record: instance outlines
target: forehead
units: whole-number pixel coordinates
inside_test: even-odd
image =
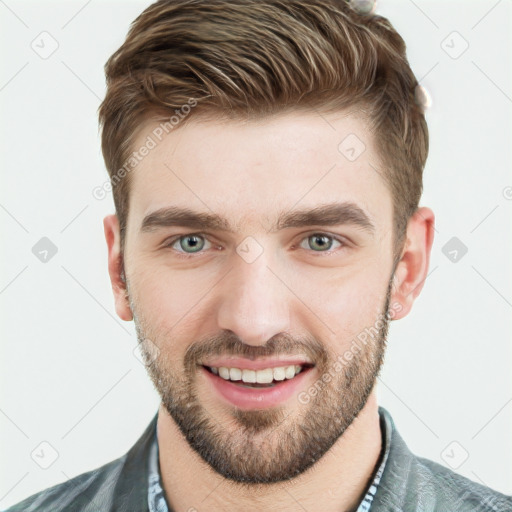
[[[382,175],[382,164],[375,150],[373,136],[363,119],[344,113],[325,115],[315,113],[290,113],[252,121],[192,119],[162,135],[161,123],[154,121],[146,122],[133,146],[137,152],[145,146],[150,148],[131,173],[130,218],[140,226],[141,220],[151,212],[172,206],[217,214],[231,220],[230,225],[236,229],[247,223],[270,228],[278,224],[278,214],[286,210],[312,208],[322,204],[349,202],[361,208],[376,225],[390,223],[392,214],[392,200]]]

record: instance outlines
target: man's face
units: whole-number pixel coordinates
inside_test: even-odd
[[[193,120],[158,141],[153,132],[159,123],[147,124],[134,146],[136,150],[146,144],[148,135],[158,143],[133,171],[124,259],[129,303],[148,370],[165,407],[191,446],[217,473],[239,482],[258,483],[279,482],[302,473],[323,456],[349,426],[368,400],[381,365],[388,325],[387,317],[392,281],[392,199],[382,177],[371,134],[362,121],[350,116],[295,113],[245,123],[237,121],[202,122]],[[194,225],[151,214],[166,208],[184,209],[225,219],[224,223]],[[312,219],[290,214],[350,203],[343,211]]]

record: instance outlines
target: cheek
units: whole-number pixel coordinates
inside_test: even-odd
[[[179,318],[185,315],[211,287],[214,281],[214,277],[210,271],[209,276],[201,269],[189,269],[183,270],[170,268],[166,265],[155,261],[141,260],[132,266],[137,269],[131,281],[137,290],[136,294],[141,305],[156,318],[163,318],[168,317]]]
[[[204,324],[204,305],[208,302],[200,299],[206,295],[212,284],[206,281],[199,276],[186,272],[172,272],[167,269],[157,270],[146,265],[142,265],[136,275],[130,279],[130,287],[134,292],[136,313],[140,318],[147,336],[155,338],[160,347],[172,345],[174,354],[182,354],[190,340],[197,339],[201,336],[201,329]]]
[[[324,339],[333,339],[332,347],[338,352],[350,344],[351,340],[364,330],[373,326],[381,316],[385,303],[388,282],[381,272],[370,267],[366,267],[359,271],[353,268],[341,272],[333,270],[332,275],[325,279],[302,280],[301,291],[297,294],[308,307],[312,311],[317,315],[324,331]],[[315,285],[308,288],[306,283]]]

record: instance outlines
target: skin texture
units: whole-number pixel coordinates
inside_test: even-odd
[[[297,510],[297,501],[307,510],[355,510],[366,490],[379,459],[381,444],[375,385],[384,352],[389,319],[406,317],[426,278],[433,239],[434,213],[424,206],[410,219],[401,258],[393,275],[392,199],[379,170],[382,165],[373,147],[373,137],[362,120],[345,113],[322,115],[304,112],[283,114],[256,121],[215,120],[207,122],[193,119],[166,135],[133,170],[124,256],[120,249],[119,224],[115,214],[103,219],[109,254],[109,270],[118,314],[124,321],[134,320],[148,372],[162,400],[157,423],[162,481],[170,505],[176,510],[201,509],[243,511],[254,509]],[[296,394],[278,407],[243,411],[225,402],[210,385],[198,364],[210,357],[235,354],[251,359],[282,354],[305,355],[316,365],[306,376],[300,391],[305,393],[329,371],[332,377],[307,403]],[[280,213],[348,200],[362,208],[375,226],[373,236],[356,225],[325,226],[317,225],[269,231]],[[222,230],[203,231],[175,226],[140,232],[142,219],[149,213],[172,205],[224,216],[236,229],[232,234]],[[367,149],[352,162],[337,148],[348,134],[356,134]],[[249,236],[258,243],[262,253],[249,264],[236,250]],[[353,339],[374,325],[376,333],[357,351]],[[339,237],[345,244],[324,238],[329,256],[319,249],[314,234]],[[141,146],[157,124],[149,122],[142,128],[135,146]],[[203,238],[192,240],[202,249],[195,253],[187,236],[193,233]],[[335,360],[343,356],[344,363],[336,371]],[[123,256],[126,282],[121,278]]]

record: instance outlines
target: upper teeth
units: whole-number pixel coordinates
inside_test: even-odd
[[[259,370],[255,370],[221,367],[210,367],[211,371],[226,380],[239,381],[241,380],[246,383],[262,383],[260,384],[270,383],[274,380],[281,381],[287,379],[291,379],[302,370],[302,366],[298,365],[289,365],[289,366],[270,368]]]

